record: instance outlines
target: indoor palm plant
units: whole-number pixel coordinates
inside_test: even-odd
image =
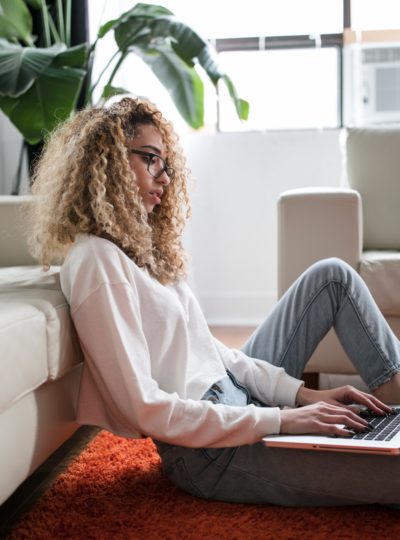
[[[134,92],[134,79],[131,87],[127,90],[113,86],[113,80],[126,57],[131,53],[139,55],[168,90],[179,112],[190,126],[197,128],[203,125],[204,96],[202,79],[197,69],[199,65],[215,86],[221,80],[225,82],[240,118],[246,119],[248,114],[248,103],[238,97],[235,88],[230,79],[219,67],[214,58],[211,46],[187,25],[177,20],[169,10],[161,6],[139,3],[118,18],[108,22],[101,27],[94,43],[71,46],[71,0],[54,0],[51,11],[45,0],[0,0],[0,107],[30,144],[38,143],[62,120],[75,110],[84,79],[86,83],[82,101],[83,106],[92,104],[93,89],[103,83],[102,100],[119,93]],[[98,80],[92,81],[91,68],[98,43],[108,32],[113,32],[117,48],[116,53],[108,61]],[[32,9],[41,10],[44,47],[37,47],[32,32],[32,19],[27,4]],[[102,79],[109,74],[105,85]]]

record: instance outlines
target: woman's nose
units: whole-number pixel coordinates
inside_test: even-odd
[[[161,183],[164,185],[168,185],[171,181],[166,171],[163,171],[161,175],[156,179],[156,181]]]

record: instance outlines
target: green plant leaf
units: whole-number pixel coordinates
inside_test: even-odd
[[[117,95],[126,94],[130,94],[129,90],[125,89],[121,87],[115,87],[110,85],[106,85],[103,89],[102,93],[102,97],[105,99],[109,99],[109,98]]]
[[[236,89],[232,81],[227,74],[220,69],[214,57],[214,53],[212,49],[208,47],[205,47],[198,56],[199,63],[206,72],[212,82],[216,85],[221,79],[226,85],[230,96],[234,103],[238,117],[242,120],[247,120],[249,113],[249,103],[239,97]]]
[[[200,61],[201,56],[203,59],[203,66],[215,84],[222,75],[216,61],[212,56],[212,50],[209,44],[187,25],[179,21],[171,14],[163,14],[160,16],[149,18],[134,9],[122,16],[118,25],[114,25],[115,33],[115,39],[120,50],[124,51],[139,42],[144,43],[143,37],[147,37],[147,42],[151,48],[154,41],[160,41],[169,43],[178,56],[189,65],[193,65],[196,60]]]
[[[22,47],[21,45],[11,43],[3,39],[0,39],[0,95],[6,95],[12,97],[17,97],[27,91],[34,83],[38,76],[48,68],[58,54],[65,50],[66,46],[60,43],[48,48]]]
[[[151,17],[145,16],[140,12],[131,9],[114,27],[115,39],[121,51],[125,51],[130,47],[139,42],[143,44],[146,42],[150,45],[155,41],[166,41],[172,45],[176,53],[186,62],[190,65],[193,65],[193,61],[207,44],[198,34],[185,24],[177,20],[174,16],[166,14]]]
[[[111,20],[101,26],[98,32],[98,38],[102,38],[107,33],[132,18],[140,18],[143,20],[147,19],[149,20],[164,16],[173,15],[168,9],[162,6],[150,4],[138,3],[133,8],[122,14],[119,18]]]
[[[193,64],[198,55],[205,49],[210,48],[206,41],[202,39],[199,35],[188,26],[178,20],[174,17],[163,17],[151,22],[152,35],[153,39],[163,38],[171,42],[171,45],[176,53],[186,62],[189,64]]]
[[[84,67],[87,61],[88,57],[88,44],[84,43],[71,47],[70,47],[61,52],[57,54],[52,65],[55,66],[60,66],[67,65],[73,67]]]
[[[214,51],[209,47],[204,47],[200,52],[197,57],[198,61],[202,68],[203,68],[214,85],[217,85],[219,79],[225,75],[218,65],[216,60]]]
[[[117,25],[114,20],[114,31],[115,39],[121,52],[132,51],[139,47],[143,52],[146,48],[150,50],[158,49],[163,56],[168,51],[168,59],[172,61],[172,50],[190,69],[198,62],[215,86],[221,78],[228,87],[229,94],[234,103],[239,118],[247,120],[249,111],[249,104],[239,97],[231,79],[224,73],[218,65],[214,51],[210,45],[188,26],[169,14],[154,12],[152,17],[147,16],[149,11],[132,9],[121,17]],[[174,87],[172,70],[170,76],[161,81],[169,89]],[[182,93],[176,103],[179,110],[182,105]],[[191,116],[186,105],[182,108],[187,111],[183,114]],[[173,65],[179,65],[175,57]],[[179,78],[180,70],[176,70],[176,74]]]
[[[157,77],[169,92],[173,101],[181,115],[190,126],[196,129],[204,125],[204,89],[202,80],[194,68],[187,65],[170,47],[160,44],[154,44],[152,49],[136,47],[135,51],[152,70]]]
[[[65,67],[57,68],[50,66],[38,78],[28,91],[17,98],[11,98],[7,96],[0,97],[0,106],[5,113],[27,141],[31,144],[39,143],[47,133],[51,132],[58,123],[66,118],[75,110],[78,97],[86,71],[81,69]]]
[[[32,31],[32,19],[30,13],[23,0],[0,0],[0,37],[8,39],[17,39],[22,41],[28,45],[33,45],[31,33]]]
[[[248,118],[250,106],[248,102],[238,97],[236,90],[230,78],[225,74],[222,77],[222,78],[226,85],[229,93],[234,102],[238,117],[243,120],[247,120]]]
[[[40,9],[42,4],[42,0],[25,0],[26,3],[30,5],[34,8],[36,9]]]
[[[119,49],[122,53],[126,52],[131,47],[137,44],[140,44],[149,46],[153,37],[150,27],[140,19],[136,20],[132,19],[124,23],[122,23],[115,29],[114,36]]]

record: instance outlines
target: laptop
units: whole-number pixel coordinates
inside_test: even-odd
[[[346,452],[375,454],[386,455],[400,455],[400,405],[395,405],[393,414],[383,417],[379,416],[368,410],[363,410],[361,414],[372,426],[372,431],[357,433],[350,431],[352,435],[347,437],[308,435],[284,435],[280,434],[267,436],[262,439],[263,444],[269,447],[291,448],[297,449],[327,451]]]

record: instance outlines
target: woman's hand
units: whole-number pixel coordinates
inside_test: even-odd
[[[340,406],[359,405],[362,407],[366,407],[378,414],[387,414],[391,412],[391,408],[372,395],[361,391],[349,385],[344,386],[327,390],[314,390],[301,387],[298,392],[296,398],[296,403],[299,405],[310,405],[310,404],[322,401],[334,405]],[[354,411],[354,406],[350,408]]]
[[[280,433],[293,434],[312,434],[349,436],[350,434],[346,427],[357,431],[364,431],[368,429],[368,422],[350,409],[323,402],[318,402],[303,407],[281,410],[281,422]]]
[[[300,388],[296,397],[297,404],[303,407],[291,409],[282,409],[281,414],[281,433],[302,434],[317,434],[345,436],[350,436],[348,429],[356,431],[364,431],[368,429],[368,422],[359,416],[358,411],[349,405],[355,404],[367,407],[377,413],[384,415],[389,413],[392,409],[373,396],[360,391],[350,386],[346,386],[329,390],[318,391],[305,388]]]

